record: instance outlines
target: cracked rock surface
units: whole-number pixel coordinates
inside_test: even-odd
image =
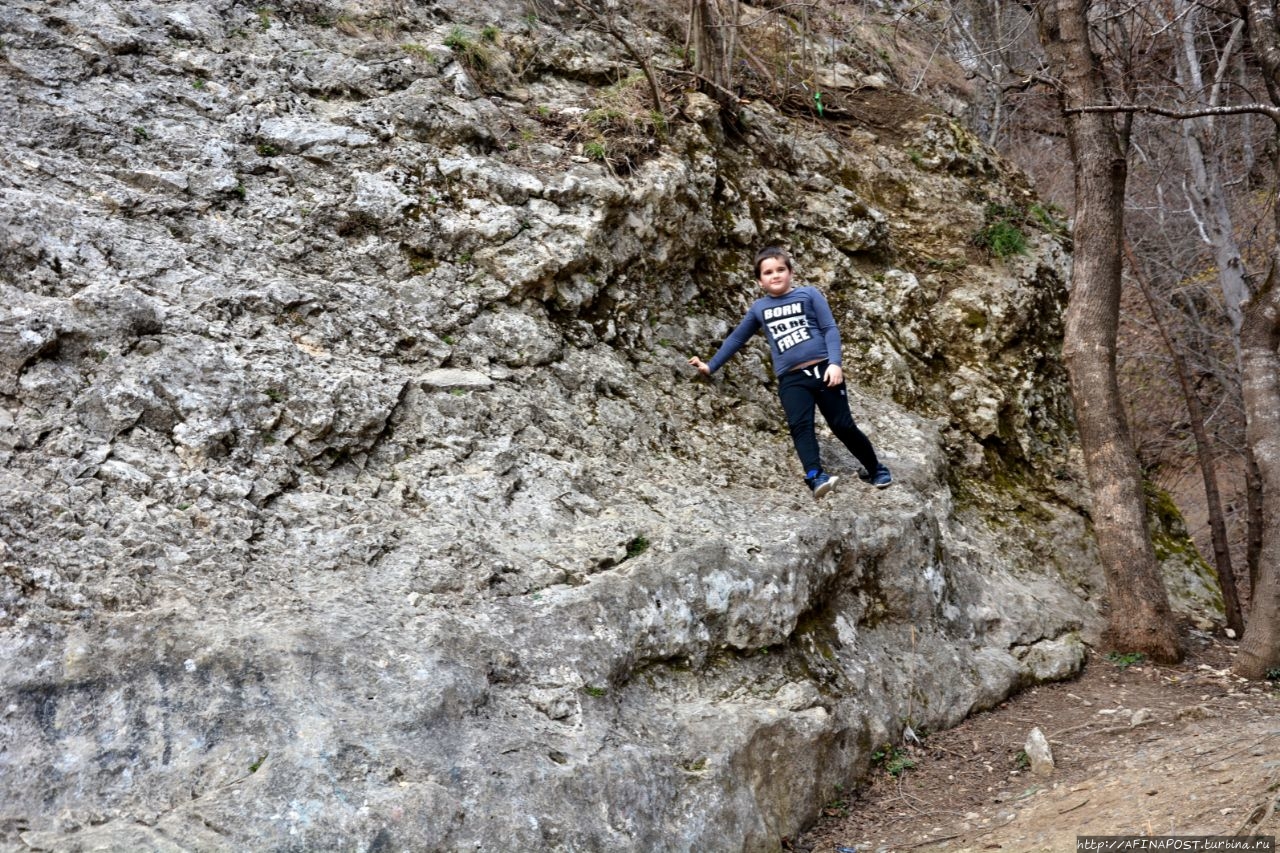
[[[929,157],[854,127],[802,127],[761,102],[742,113],[752,143],[726,138],[713,104],[692,98],[665,138],[624,170],[580,155],[567,128],[631,60],[573,18],[537,20],[514,5],[321,0],[285,3],[15,0],[0,7],[0,141],[0,755],[0,850],[770,850],[809,823],[831,791],[864,773],[872,751],[911,727],[946,727],[1025,684],[1072,674],[1094,629],[1099,575],[1090,545],[1055,340],[1067,258],[1052,234],[1031,235],[1032,252],[1007,262],[923,263],[962,251],[987,197],[1021,197],[1020,180],[925,111],[903,130]],[[709,354],[753,298],[748,257],[768,241],[792,246],[803,278],[827,291],[843,331],[852,408],[898,480],[884,492],[860,486],[854,462],[826,435],[823,451],[843,486],[815,505],[800,481],[762,347],[747,348],[715,382],[693,381],[687,356]],[[491,75],[478,81],[447,44],[456,29],[509,20]],[[664,37],[628,23],[653,46]]]

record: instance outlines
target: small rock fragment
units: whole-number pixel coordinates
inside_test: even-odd
[[[1132,711],[1130,718],[1130,727],[1136,727],[1152,721],[1154,716],[1152,711],[1146,707]]]
[[[1055,768],[1053,756],[1047,739],[1039,727],[1034,727],[1028,735],[1024,748],[1029,762],[1031,772],[1036,776],[1045,777],[1052,775]]]

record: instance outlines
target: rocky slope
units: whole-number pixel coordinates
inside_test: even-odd
[[[971,247],[993,204],[1027,209],[1029,193],[953,121],[845,66],[851,101],[894,122],[813,121],[752,101],[727,125],[707,97],[672,90],[668,118],[646,117],[633,59],[588,22],[556,8],[363,0],[282,3],[16,0],[0,8],[3,159],[0,183],[0,848],[7,850],[774,850],[905,727],[945,727],[1028,682],[1070,674],[1095,623],[1098,573],[1090,550],[1055,343],[1067,255],[1052,228],[1031,234],[1028,254],[992,262]],[[744,352],[716,382],[694,381],[686,357],[709,354],[752,298],[749,255],[775,241],[796,250],[802,278],[827,290],[844,332],[855,414],[894,469],[898,486],[874,493],[851,476],[831,500],[815,505],[803,491],[761,349]],[[648,56],[673,47],[639,10],[618,22]],[[854,462],[827,440],[831,470],[852,476]]]

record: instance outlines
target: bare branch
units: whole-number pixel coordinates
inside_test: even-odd
[[[1001,86],[1001,91],[1005,93],[1026,91],[1037,85],[1042,85],[1055,90],[1059,89],[1061,84],[1057,79],[1037,73],[1033,73],[1018,80],[1006,83]]]
[[[818,5],[814,3],[793,2],[780,5],[767,10],[756,17],[748,21],[734,24],[724,24],[718,25],[725,27],[744,28],[752,26],[765,20],[775,13],[787,8],[796,7],[807,9],[818,9]]]
[[[629,55],[640,65],[647,79],[655,112],[659,115],[665,115],[661,92],[651,66],[647,59],[639,53],[622,33],[611,16],[607,16],[583,0],[574,0],[575,5],[592,16],[608,34],[615,38]]]
[[[1226,76],[1230,69],[1230,61],[1233,53],[1239,47],[1244,29],[1244,20],[1235,22],[1227,44],[1223,49],[1218,65],[1211,91],[1212,95],[1211,103],[1216,104],[1224,85]]]
[[[1144,113],[1179,119],[1189,119],[1207,116],[1255,114],[1267,116],[1280,125],[1280,107],[1258,103],[1203,108],[1194,110],[1174,110],[1152,105],[1134,105],[1130,104],[1098,105],[1064,109],[1066,114],[1095,113],[1120,113],[1133,114]]]
[[[718,91],[728,99],[730,103],[735,104],[741,103],[741,100],[736,93],[721,86],[700,73],[691,70],[674,68],[658,65],[658,69],[667,73],[682,75],[694,78],[710,86]]]

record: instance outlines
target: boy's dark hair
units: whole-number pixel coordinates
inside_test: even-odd
[[[789,271],[793,271],[792,260],[789,254],[782,248],[775,246],[770,246],[761,250],[756,256],[754,262],[754,276],[758,281],[760,277],[760,269],[763,261],[772,258],[781,259],[784,263]]]

